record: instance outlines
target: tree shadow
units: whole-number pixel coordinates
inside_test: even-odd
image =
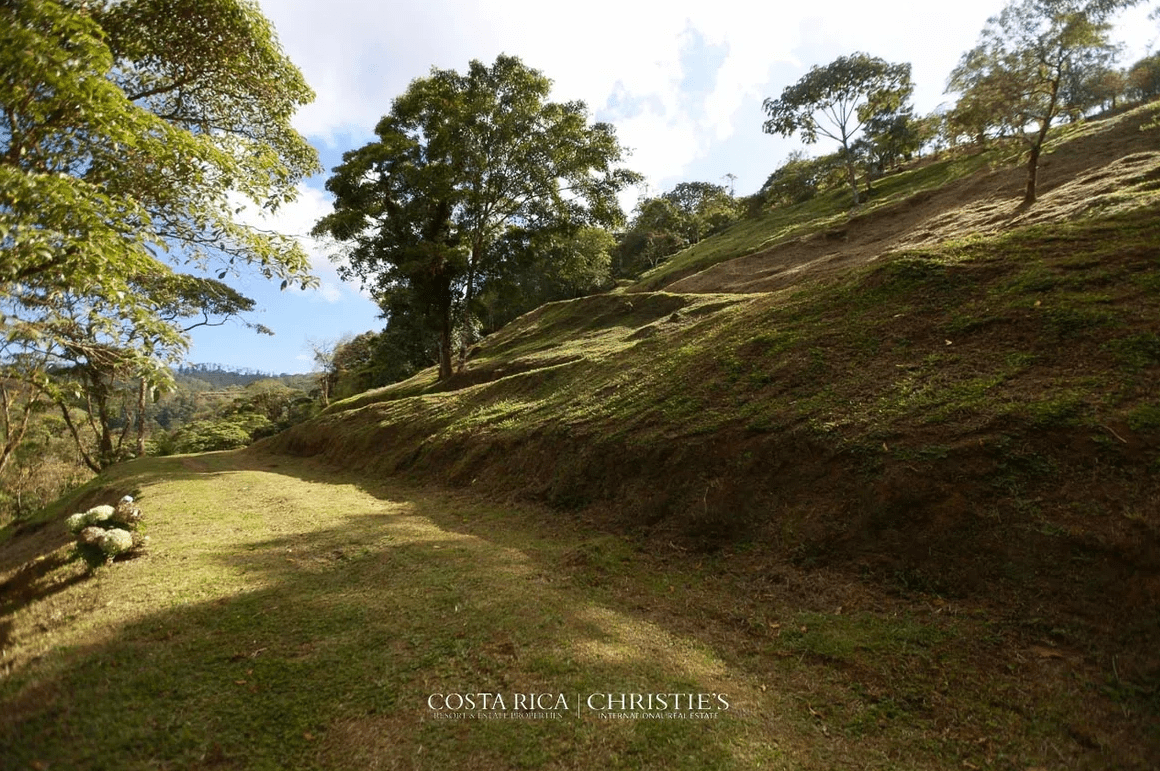
[[[441,512],[421,499],[399,500],[397,487],[387,510],[356,510],[336,524],[229,546],[207,557],[206,591],[219,595],[141,616],[92,643],[72,650],[55,650],[0,682],[0,741],[17,767],[127,768],[163,766],[185,768],[441,768],[453,763],[502,768],[543,768],[571,756],[570,767],[740,768],[780,753],[765,733],[765,720],[744,683],[731,680],[727,666],[703,646],[599,601],[585,585],[572,582],[565,567],[542,564],[518,548],[445,527],[468,512]],[[712,719],[673,718],[610,721],[581,702],[596,693],[599,707],[607,707],[607,693],[727,694],[732,711],[711,700]],[[335,475],[253,454],[234,457],[237,469],[271,469],[298,479],[335,483]],[[433,694],[502,694],[505,710],[476,710],[429,708]],[[536,716],[517,708],[516,695],[553,694]],[[245,590],[234,591],[224,576],[245,576]]]
[[[26,564],[0,585],[0,618],[11,615],[34,602],[43,600],[83,581],[90,577],[87,572],[76,573],[63,578],[51,575],[60,568],[79,560],[75,555],[58,550]],[[0,634],[0,648],[5,647],[6,638]]]
[[[747,618],[743,629],[727,619],[734,599],[719,589],[667,599],[673,583],[705,576],[686,554],[668,563],[653,554],[638,555],[621,539],[596,535],[555,512],[518,513],[487,506],[469,493],[433,493],[356,477],[309,461],[251,452],[198,459],[205,473],[182,472],[229,487],[228,469],[276,474],[271,490],[318,484],[320,497],[346,483],[369,495],[323,526],[266,510],[270,499],[248,478],[252,498],[235,500],[240,513],[273,517],[282,527],[269,537],[199,546],[200,555],[171,555],[180,570],[166,574],[156,592],[196,589],[196,601],[147,602],[152,609],[80,648],[55,650],[0,681],[0,745],[18,765],[82,768],[440,768],[453,764],[500,768],[747,768],[787,762],[805,767],[948,768],[982,759],[977,743],[940,736],[938,718],[922,705],[922,667],[895,671],[900,683],[886,684],[861,671],[862,684],[898,714],[899,732],[863,727],[845,739],[826,726],[841,708],[828,703],[834,676],[851,662],[827,651],[825,621],[817,613],[797,634],[792,660],[781,660],[769,619]],[[614,719],[584,706],[589,695],[606,707],[611,695],[630,694],[724,694],[731,708],[712,719]],[[568,708],[537,717],[495,718],[497,711],[430,708],[434,694],[502,694],[505,714],[514,711],[516,694],[564,695]],[[1103,759],[1121,767],[1140,767],[1140,735],[1128,736]],[[642,590],[650,576],[620,570],[620,561],[641,559],[661,586]],[[985,711],[1002,740],[1019,741],[990,702]],[[895,644],[891,638],[868,637],[865,619],[854,627],[870,645]],[[819,605],[834,599],[823,575],[816,590]],[[770,591],[768,582],[750,581],[745,594]]]

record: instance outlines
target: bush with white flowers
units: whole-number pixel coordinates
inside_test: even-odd
[[[102,505],[94,507],[85,512],[71,515],[66,519],[66,528],[77,537],[76,549],[91,567],[112,562],[117,556],[143,550],[149,539],[139,532],[142,515],[139,507],[135,506],[131,496],[124,496],[116,506]]]

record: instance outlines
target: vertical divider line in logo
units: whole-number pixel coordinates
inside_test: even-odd
[[[577,717],[579,720],[582,716],[581,695],[578,691],[577,696]]]

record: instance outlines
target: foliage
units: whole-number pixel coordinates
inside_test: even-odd
[[[843,161],[835,154],[811,158],[803,150],[795,150],[787,157],[785,162],[768,177],[761,190],[765,203],[770,206],[787,206],[805,202],[815,197],[818,193],[842,184]]]
[[[316,153],[290,125],[291,114],[313,94],[277,44],[270,23],[246,0],[130,0],[81,3],[30,0],[0,5],[0,103],[4,112],[0,135],[0,332],[8,346],[3,363],[11,376],[29,378],[29,372],[11,369],[17,354],[43,357],[35,378],[63,372],[67,380],[45,388],[69,421],[71,407],[82,406],[98,440],[93,453],[76,437],[89,465],[102,468],[120,456],[112,430],[112,390],[136,383],[137,394],[170,381],[168,366],[185,351],[190,326],[221,322],[252,307],[251,302],[220,282],[231,270],[247,265],[284,283],[311,284],[306,255],[295,241],[236,221],[240,201],[271,210],[294,197],[298,180],[317,169]],[[217,270],[218,280],[174,272],[170,250],[197,270]]]
[[[270,421],[262,415],[253,413],[236,413],[231,416],[193,421],[174,432],[159,443],[160,454],[192,453],[236,449],[247,446],[253,442],[257,433],[267,431],[271,426]]]
[[[852,146],[855,135],[874,118],[901,112],[913,89],[909,64],[893,64],[860,52],[839,58],[824,67],[815,66],[794,85],[786,87],[778,99],[767,98],[762,105],[768,117],[762,128],[767,133],[787,136],[797,133],[805,144],[814,144],[820,135],[839,142],[846,167],[855,206],[860,202]]]
[[[869,179],[880,177],[887,169],[913,157],[923,144],[923,137],[919,135],[920,125],[910,108],[873,116],[864,127],[863,136],[852,145],[852,154],[865,166]]]
[[[1153,54],[1143,58],[1132,65],[1127,74],[1127,92],[1129,97],[1138,101],[1147,101],[1160,96],[1160,54]]]
[[[154,452],[162,455],[234,449],[247,446],[256,440],[268,436],[313,416],[317,409],[314,401],[303,389],[292,387],[278,379],[268,379],[255,382],[243,389],[231,389],[167,431],[158,434],[154,441]]]
[[[131,454],[124,440],[135,425],[135,455],[144,454],[146,407],[155,391],[152,378],[141,371],[141,356],[149,366],[157,366],[177,356],[177,350],[159,351],[157,341],[146,338],[136,326],[119,319],[100,298],[62,308],[62,317],[68,320],[55,335],[61,363],[52,368],[53,394],[86,464],[95,472]],[[169,275],[153,279],[146,294],[152,297],[157,315],[182,333],[203,325],[218,325],[253,307],[253,302],[217,280],[184,275]],[[77,423],[70,418],[72,407],[81,407],[86,419]],[[82,441],[80,434],[89,431],[92,442]],[[186,324],[190,317],[199,315],[203,319]],[[262,325],[251,325],[263,332],[270,333]]]
[[[1077,120],[1094,110],[1107,109],[1115,109],[1127,91],[1127,78],[1126,73],[1112,66],[1113,51],[1108,50],[1106,60],[1074,72],[1063,87],[1069,120]]]
[[[4,470],[0,475],[0,522],[27,517],[88,479],[93,474],[84,463],[59,411],[51,410],[49,404],[42,401],[32,410],[23,439],[15,447]]]
[[[65,524],[69,532],[76,536],[76,550],[91,568],[110,563],[118,556],[141,551],[148,545],[149,538],[139,532],[142,518],[141,511],[130,496],[125,496],[115,507],[110,505],[98,505],[85,512],[69,515]]]
[[[646,267],[654,268],[667,257],[714,234],[721,232],[739,219],[743,212],[743,205],[722,186],[704,182],[682,182],[660,196],[642,199],[637,206],[629,230],[624,234],[616,248],[617,276],[639,275]]]
[[[989,129],[1021,134],[1030,123],[1037,129],[1027,137],[1029,148],[1024,205],[1035,202],[1038,162],[1051,125],[1062,112],[1087,110],[1092,99],[1083,86],[1085,74],[1106,68],[1114,49],[1108,37],[1108,17],[1116,3],[1080,0],[1011,0],[999,15],[988,19],[977,46],[963,56],[948,82],[948,89],[962,94],[953,114],[957,125],[974,132],[981,140]]]
[[[321,220],[314,230],[348,244],[340,272],[373,288],[386,312],[404,309],[439,334],[440,377],[450,376],[454,316],[459,317],[461,364],[466,354],[468,320],[477,307],[480,292],[490,281],[504,281],[501,244],[515,230],[537,237],[568,238],[585,226],[613,227],[623,221],[616,194],[639,177],[617,166],[624,154],[609,124],[588,125],[584,102],[547,102],[552,81],[514,57],[500,55],[490,67],[473,60],[466,74],[434,68],[428,77],[415,80],[376,127],[377,140],[347,154],[326,185],[335,196],[334,212]],[[405,303],[395,299],[398,292],[409,296]]]
[[[574,298],[607,288],[610,281],[611,255],[616,246],[616,239],[607,229],[596,227],[583,227],[570,234],[536,233],[515,227],[495,246],[500,255],[497,261],[496,280],[491,281],[479,294],[479,317],[483,334],[494,332],[515,318],[547,302]]]

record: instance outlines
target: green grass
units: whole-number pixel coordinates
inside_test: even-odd
[[[69,561],[42,577],[34,598],[11,613],[0,735],[7,759],[20,767],[131,768],[222,766],[236,768],[353,768],[400,761],[432,768],[469,759],[503,768],[539,768],[565,746],[602,767],[635,768],[651,752],[672,768],[741,768],[782,755],[766,737],[797,732],[774,694],[760,696],[744,675],[732,677],[714,650],[607,603],[595,588],[630,557],[619,540],[592,537],[506,544],[491,541],[489,531],[511,525],[510,512],[411,490],[385,489],[373,495],[311,467],[278,459],[215,455],[131,464],[108,489],[139,486],[155,544],[148,556],[99,569],[92,577],[73,582],[82,566]],[[620,692],[729,692],[735,710],[715,721],[613,722],[577,713],[577,694]],[[571,708],[561,720],[438,721],[425,706],[430,693],[504,693],[511,708],[516,693],[564,693]]]
[[[1095,209],[1024,227],[924,245],[848,272],[763,295],[710,295],[633,291],[552,303],[527,314],[478,345],[465,371],[439,384],[433,371],[347,400],[248,453],[151,460],[119,467],[36,519],[2,531],[0,743],[21,767],[40,768],[757,768],[1151,768],[1157,755],[1154,560],[1160,537],[1160,410],[1154,389],[1160,376],[1160,201],[1147,171]],[[734,708],[715,721],[614,721],[588,715],[557,721],[438,721],[423,706],[431,692],[671,692],[728,693]],[[742,224],[675,257],[633,289],[642,291],[740,254],[839,226],[848,215],[838,194]],[[56,526],[69,510],[138,490],[155,551],[87,575]],[[861,216],[875,216],[1002,159],[995,155],[954,158],[883,179]],[[1058,140],[1098,137],[1099,126],[1077,126]],[[414,482],[454,486],[456,494],[413,486]]]
[[[727,230],[679,252],[645,274],[626,290],[630,292],[655,291],[722,261],[762,251],[782,243],[840,226],[851,217],[849,190],[844,188],[827,192],[804,203],[772,209],[757,217],[743,220]],[[1012,148],[1000,147],[980,153],[953,155],[875,181],[872,195],[857,212],[857,216],[866,216],[945,185],[1010,158]]]
[[[51,564],[4,615],[8,637],[0,693],[0,741],[13,768],[441,768],[451,765],[513,769],[554,767],[566,756],[567,767],[713,769],[787,768],[948,769],[988,763],[993,742],[1022,767],[1051,762],[1041,736],[1060,736],[1080,712],[1106,698],[1130,710],[1152,696],[1146,681],[1125,676],[1113,694],[1085,681],[1087,701],[1074,700],[1074,681],[1042,680],[1024,665],[1027,644],[1013,624],[980,621],[965,607],[930,597],[909,605],[883,594],[848,596],[854,607],[831,607],[836,575],[801,572],[785,563],[767,563],[762,579],[739,569],[758,549],[694,556],[569,524],[543,509],[492,505],[472,496],[374,482],[301,460],[251,453],[226,453],[137,462],[116,468],[97,482],[106,495],[135,488],[154,539],[149,555],[85,573],[59,549],[40,556]],[[720,693],[730,705],[713,719],[610,719],[575,707],[590,694]],[[563,694],[570,707],[559,719],[438,719],[426,706],[432,693],[501,693],[510,712],[519,693]],[[1083,761],[1083,747],[1057,738],[1055,749]],[[1139,765],[1132,744],[1116,750],[1116,762]]]

